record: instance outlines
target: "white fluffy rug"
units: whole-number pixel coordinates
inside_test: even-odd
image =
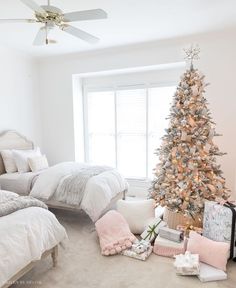
[[[199,281],[197,277],[190,277],[176,276],[173,266],[173,259],[158,256],[153,254],[144,262],[120,255],[111,256],[107,257],[100,254],[100,249],[94,225],[84,213],[76,213],[54,210],[55,213],[59,220],[66,228],[69,236],[69,240],[65,251],[60,247],[58,267],[52,269],[52,263],[50,257],[38,263],[35,268],[22,278],[19,283],[14,285],[15,288],[35,287],[48,288],[119,288],[172,288],[176,287],[187,288],[204,287],[221,288],[236,288],[236,263],[232,262],[228,263],[228,280],[203,284]]]

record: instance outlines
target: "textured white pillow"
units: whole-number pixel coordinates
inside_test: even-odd
[[[46,169],[49,167],[47,159],[45,155],[41,155],[43,156],[30,157],[29,156],[28,161],[31,171],[34,172],[35,172]]]
[[[144,200],[121,200],[117,201],[117,211],[122,214],[128,223],[130,228],[131,232],[135,234],[140,234],[144,231],[147,224],[150,219],[155,217],[155,211],[154,200],[152,199],[146,199]]]
[[[28,163],[28,158],[32,157],[41,156],[41,153],[39,147],[34,148],[36,149],[30,150],[12,150],[13,156],[15,160],[18,171],[19,172],[21,173],[30,172],[30,167]]]
[[[18,171],[17,168],[14,157],[13,158],[13,154],[11,150],[3,150],[2,149],[1,154],[3,161],[5,169],[7,173],[13,173]]]

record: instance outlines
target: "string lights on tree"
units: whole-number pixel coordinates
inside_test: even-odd
[[[191,66],[182,76],[174,96],[170,112],[170,122],[165,134],[162,138],[162,146],[155,151],[159,158],[159,162],[156,166],[155,175],[150,192],[150,197],[155,199],[156,203],[167,207],[174,212],[179,212],[185,215],[192,216],[203,212],[205,200],[228,199],[229,195],[229,191],[225,185],[225,179],[217,162],[216,156],[220,156],[226,153],[220,152],[218,147],[213,141],[213,136],[221,136],[215,132],[215,124],[212,119],[207,106],[207,101],[204,96],[206,84],[204,75],[199,70],[194,68],[193,62],[199,59],[200,50],[198,46],[193,46],[185,50],[187,60]]]

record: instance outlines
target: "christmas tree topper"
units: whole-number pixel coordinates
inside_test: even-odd
[[[185,54],[186,54],[185,58],[186,60],[190,60],[190,70],[194,69],[193,68],[193,62],[194,60],[198,60],[200,59],[199,55],[200,53],[200,49],[198,45],[191,45],[188,49],[184,49]]]

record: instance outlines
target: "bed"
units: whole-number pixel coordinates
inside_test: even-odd
[[[84,210],[94,222],[102,216],[103,214],[114,206],[118,199],[124,198],[128,186],[126,180],[120,175],[116,169],[105,171],[90,178],[86,183],[83,193],[83,197],[78,201],[67,201],[67,198],[63,199],[58,192],[58,187],[62,187],[61,182],[63,181],[76,171],[80,171],[89,165],[83,163],[67,162],[57,164],[39,173],[27,172],[29,173],[6,173],[2,159],[0,155],[0,186],[2,189],[12,191],[22,195],[31,195],[45,202],[49,207],[54,208],[70,210]],[[6,149],[10,149],[29,150],[34,148],[34,143],[15,131],[7,131],[0,134],[0,151]]]
[[[58,245],[67,238],[66,232],[62,225],[58,221],[53,213],[44,208],[32,206],[24,209],[20,209],[6,215],[0,217],[0,229],[1,233],[0,242],[0,287],[5,288],[9,287],[30,270],[31,270],[36,263],[49,255],[52,255],[53,266],[56,266],[57,261]],[[17,194],[11,192],[0,190],[0,200],[1,214],[4,207],[5,203],[9,203],[14,198],[18,198]]]

